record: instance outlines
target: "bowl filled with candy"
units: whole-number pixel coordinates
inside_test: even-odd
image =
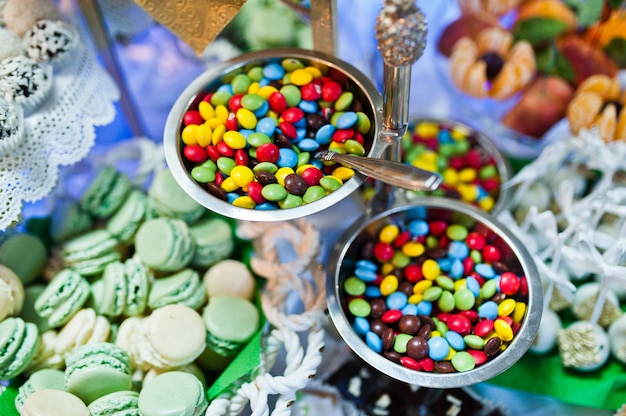
[[[548,144],[577,133],[582,128],[597,128],[605,141],[626,136],[626,117],[621,110],[624,99],[620,77],[626,65],[623,54],[626,38],[623,28],[626,23],[626,14],[617,1],[571,2],[556,0],[501,1],[493,0],[479,3],[463,0],[456,0],[458,7],[449,10],[448,21],[439,35],[437,47],[442,79],[469,118],[478,122],[494,135],[496,145],[508,155],[531,160]]]
[[[364,176],[342,165],[316,159],[315,154],[324,150],[358,156],[378,157],[382,154],[382,146],[376,139],[380,125],[382,99],[371,82],[352,66],[330,55],[293,48],[277,48],[248,53],[210,69],[191,83],[179,97],[168,116],[164,137],[167,162],[177,181],[190,196],[207,208],[232,218],[265,221],[287,220],[312,214],[333,205],[355,191],[364,182]]]
[[[405,382],[425,387],[450,388],[478,383],[500,374],[521,358],[531,345],[539,326],[542,308],[542,288],[538,273],[527,251],[509,231],[490,215],[471,205],[450,199],[425,197],[415,204],[398,205],[355,224],[342,238],[330,261],[330,277],[327,282],[327,300],[331,318],[341,336],[352,350],[366,362],[386,375]]]
[[[509,189],[503,185],[512,177],[512,169],[508,161],[501,152],[486,135],[466,124],[455,120],[426,117],[418,117],[411,120],[401,142],[401,157],[403,163],[431,172],[437,172],[442,178],[442,183],[435,191],[421,191],[405,190],[403,196],[409,201],[419,200],[422,196],[437,196],[459,200],[473,205],[487,212],[496,213],[505,206],[509,198]],[[375,191],[368,180],[363,188],[366,200]]]

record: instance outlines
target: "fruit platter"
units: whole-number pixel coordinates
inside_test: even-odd
[[[548,142],[579,133],[582,129],[595,128],[606,142],[626,138],[626,115],[621,110],[625,97],[623,92],[626,43],[624,28],[626,14],[620,1],[596,1],[524,0],[478,2],[458,0],[457,7],[447,13],[448,23],[442,26],[436,45],[442,76],[453,94],[458,97],[462,110],[494,134],[496,144],[510,156],[533,159]]]

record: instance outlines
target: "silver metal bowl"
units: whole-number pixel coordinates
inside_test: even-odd
[[[329,314],[339,334],[355,354],[377,370],[397,380],[424,387],[437,388],[454,388],[478,383],[489,379],[503,372],[520,359],[530,347],[537,333],[541,318],[543,299],[541,281],[533,260],[519,240],[492,216],[468,204],[444,198],[425,197],[415,204],[396,206],[372,217],[355,221],[354,225],[339,239],[330,255],[326,292]],[[500,260],[515,267],[526,277],[528,285],[527,308],[519,329],[504,351],[485,363],[465,372],[441,373],[418,371],[406,368],[370,348],[363,338],[353,328],[353,320],[347,308],[348,303],[343,290],[343,283],[348,277],[353,276],[356,261],[362,258],[361,251],[366,243],[374,238],[382,227],[388,224],[405,224],[410,220],[415,218],[438,219],[453,218],[455,222],[485,227],[495,235],[495,242],[501,246],[508,255]]]
[[[365,179],[364,175],[357,173],[337,190],[316,201],[298,207],[272,210],[258,210],[238,207],[213,196],[190,176],[190,166],[183,160],[183,148],[181,144],[182,118],[187,109],[197,104],[207,92],[218,87],[224,78],[235,74],[251,66],[290,57],[299,59],[323,70],[337,71],[346,78],[349,90],[362,102],[364,111],[372,120],[372,128],[365,138],[366,157],[381,157],[385,144],[377,139],[382,123],[382,97],[370,80],[351,65],[331,55],[297,48],[277,48],[248,53],[209,69],[198,77],[182,92],[169,113],[164,132],[164,147],[167,164],[179,185],[195,200],[208,209],[222,215],[236,219],[256,221],[280,221],[303,217],[323,210],[342,200],[359,188]]]

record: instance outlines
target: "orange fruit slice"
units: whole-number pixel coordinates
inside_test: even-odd
[[[614,104],[608,104],[600,114],[595,120],[593,124],[597,129],[600,136],[606,143],[613,140],[615,136],[616,126],[616,109]]]
[[[578,134],[581,128],[589,128],[600,111],[603,104],[603,99],[597,93],[586,91],[576,94],[566,109],[566,116],[569,122],[571,130],[573,134]]]

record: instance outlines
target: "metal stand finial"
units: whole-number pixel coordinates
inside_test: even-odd
[[[380,134],[380,139],[387,145],[382,157],[397,162],[401,162],[401,148],[400,143],[408,125],[410,88],[411,84],[411,67],[422,55],[426,45],[427,25],[425,17],[419,8],[414,4],[414,0],[384,0],[383,7],[378,15],[376,27],[376,36],[379,50],[384,61],[383,108],[383,129]],[[377,181],[376,195],[372,203],[372,210],[381,211],[393,205],[395,191],[394,187]]]

